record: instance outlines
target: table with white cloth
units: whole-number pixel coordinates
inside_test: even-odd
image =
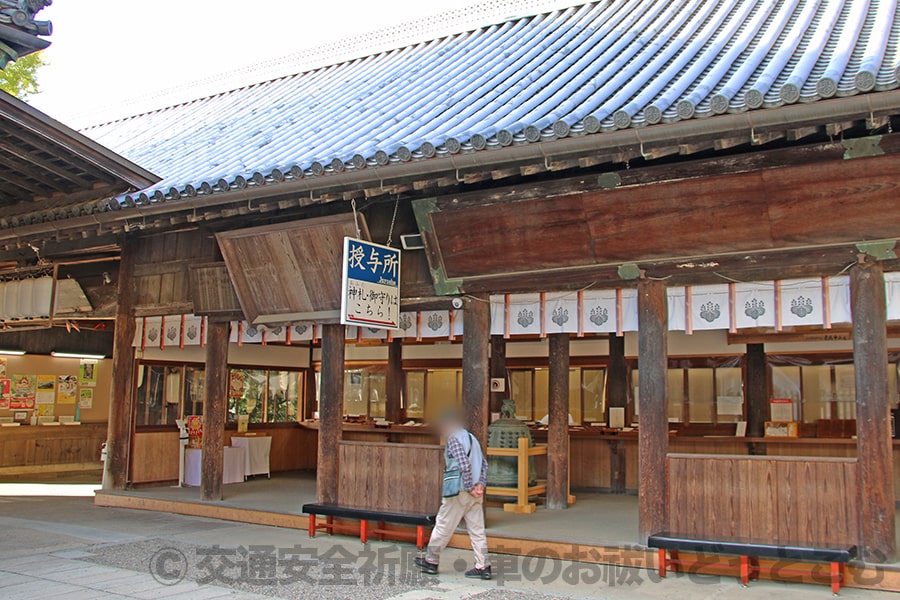
[[[243,447],[224,447],[223,483],[227,484],[244,482],[245,478],[246,457],[247,449]],[[200,486],[201,482],[202,460],[202,450],[198,448],[186,448],[184,458],[185,462],[184,469],[184,485],[191,486]]]
[[[232,446],[246,449],[244,476],[263,474],[270,476],[270,457],[272,438],[267,435],[251,436],[233,435],[231,439]]]

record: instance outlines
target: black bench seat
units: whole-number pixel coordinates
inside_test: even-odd
[[[420,550],[425,548],[425,527],[434,527],[436,515],[390,511],[386,511],[335,504],[309,503],[302,506],[302,512],[309,515],[309,535],[314,538],[317,530],[324,530],[330,533],[339,532],[358,534],[362,543],[367,543],[370,534],[374,534],[380,539],[387,537],[414,540]],[[416,526],[416,534],[409,534],[399,531],[386,529],[385,523]],[[334,523],[335,518],[343,520],[359,520],[359,527]],[[326,516],[326,523],[318,523],[317,516]],[[375,528],[369,526],[369,521],[377,523]]]
[[[682,563],[677,555],[679,551],[700,554],[717,554],[734,555],[740,557],[739,567],[741,583],[746,587],[752,575],[758,575],[761,569],[758,563],[759,558],[830,563],[830,580],[833,594],[838,595],[844,577],[846,564],[857,556],[857,547],[853,545],[813,545],[787,542],[779,544],[766,540],[761,540],[721,537],[708,538],[664,532],[652,535],[648,538],[648,546],[659,550],[659,574],[664,578],[670,564],[675,571]],[[809,574],[780,567],[768,570],[770,573],[793,574],[797,573]]]

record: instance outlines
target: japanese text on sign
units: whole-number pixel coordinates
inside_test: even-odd
[[[400,302],[400,250],[364,241],[346,237],[344,241],[342,300],[341,320],[343,324],[385,329],[395,329],[399,328]]]

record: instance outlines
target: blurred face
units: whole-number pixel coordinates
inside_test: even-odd
[[[441,436],[446,437],[456,432],[461,426],[460,420],[456,416],[450,417],[442,418],[438,424],[438,428]]]

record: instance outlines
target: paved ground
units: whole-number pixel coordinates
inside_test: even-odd
[[[88,486],[22,486],[0,484],[0,599],[61,598],[69,600],[124,598],[152,599],[275,598],[330,600],[548,600],[558,598],[594,598],[607,600],[687,598],[706,599],[729,597],[734,593],[747,600],[774,598],[787,592],[797,600],[829,598],[828,587],[755,582],[745,591],[733,579],[670,577],[660,583],[652,572],[635,569],[602,567],[560,560],[493,558],[498,575],[492,582],[468,581],[462,575],[470,553],[449,550],[443,558],[441,577],[420,576],[411,566],[415,553],[412,545],[373,542],[365,547],[349,538],[320,536],[310,541],[304,532],[164,514],[94,507]],[[842,595],[847,598],[889,598],[886,594],[847,589]]]

